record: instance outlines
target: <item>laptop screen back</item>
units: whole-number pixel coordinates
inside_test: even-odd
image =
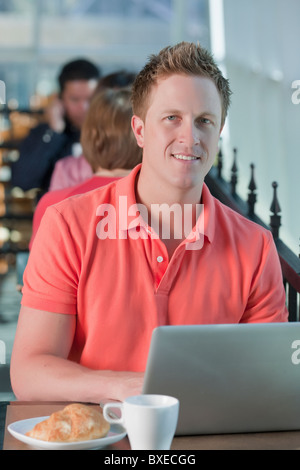
[[[142,393],[156,393],[174,396],[180,400],[180,408],[177,435],[192,434],[212,434],[291,430],[300,429],[300,323],[262,324],[169,326],[158,327],[153,332]]]

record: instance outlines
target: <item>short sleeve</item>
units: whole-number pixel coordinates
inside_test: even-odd
[[[77,289],[80,271],[80,261],[78,255],[79,251],[76,241],[76,225],[71,229],[63,216],[55,206],[51,206],[46,211],[41,223],[31,250],[28,262],[24,274],[24,283],[22,301],[22,305],[41,310],[65,314],[76,314],[77,296]]]
[[[288,313],[286,305],[286,299],[280,263],[279,258],[273,238],[270,232],[265,231],[264,236],[264,242],[261,255],[261,261],[256,271],[253,276],[251,290],[248,301],[247,307],[242,318],[242,322],[282,322],[288,320]]]

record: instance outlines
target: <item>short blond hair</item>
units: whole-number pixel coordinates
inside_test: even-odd
[[[158,80],[176,74],[182,74],[192,76],[200,76],[210,78],[214,83],[220,95],[222,106],[222,125],[224,124],[230,104],[231,91],[229,85],[229,81],[223,77],[221,71],[216,64],[211,54],[205,49],[198,44],[186,42],[182,42],[174,46],[169,46],[164,48],[156,55],[151,55],[147,63],[137,76],[133,85],[132,94],[132,104],[134,113],[144,120],[149,104],[149,98],[152,87],[156,84]]]
[[[97,93],[92,99],[81,132],[81,143],[83,150],[83,154],[95,172],[99,167],[111,170],[118,168],[131,169],[141,162],[142,154],[141,150],[138,146],[131,127],[132,108],[131,103],[131,90],[128,88],[118,90],[112,89],[105,89]]]

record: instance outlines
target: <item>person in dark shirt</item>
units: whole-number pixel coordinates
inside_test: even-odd
[[[82,59],[77,59],[66,64],[62,69],[58,77],[59,87],[59,95],[52,102],[46,112],[46,123],[42,123],[35,127],[22,142],[19,149],[19,158],[12,166],[12,174],[11,183],[13,187],[19,187],[25,191],[34,188],[39,188],[44,192],[48,190],[52,173],[56,162],[62,158],[76,153],[80,154],[80,130],[88,108],[90,99],[97,85],[100,74],[100,69],[88,60]]]

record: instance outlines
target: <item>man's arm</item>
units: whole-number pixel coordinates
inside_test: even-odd
[[[20,313],[11,361],[11,380],[14,393],[18,399],[23,400],[76,401],[98,403],[103,399],[123,400],[128,396],[141,393],[144,373],[104,371],[91,370],[69,360],[68,356],[72,345],[77,318],[73,315],[66,315],[42,311],[22,306]]]
[[[275,244],[270,230],[265,232],[266,237],[259,264],[253,276],[250,295],[249,295],[247,307],[242,318],[242,322],[283,322],[288,321],[288,311],[286,305],[286,298],[279,258]]]

